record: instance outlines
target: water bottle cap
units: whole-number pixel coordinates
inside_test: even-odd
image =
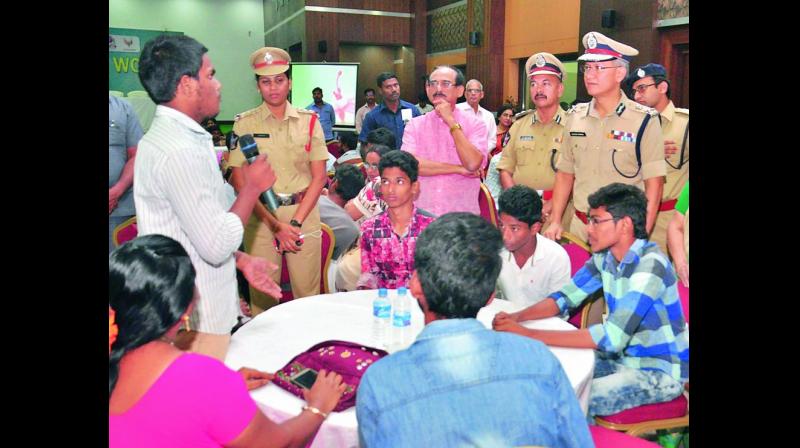
[[[379,295],[380,297],[384,297],[388,296],[388,292],[387,288],[379,288]]]
[[[407,288],[403,286],[402,286],[398,288],[398,294],[402,295],[407,293]]]

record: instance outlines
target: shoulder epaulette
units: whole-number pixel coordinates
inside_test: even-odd
[[[687,115],[689,115],[689,109],[681,108],[675,108],[675,112]]]
[[[634,109],[640,112],[648,114],[652,116],[656,116],[658,115],[658,111],[656,109],[648,107],[638,103],[632,102],[633,106]]]
[[[536,109],[527,109],[529,110],[522,111],[516,114],[515,115],[515,119],[519,119],[536,111],[534,110]]]
[[[587,103],[578,103],[570,107],[566,112],[568,114],[572,114],[580,111],[584,111],[588,108],[590,103],[586,102]]]
[[[296,110],[298,113],[309,114],[316,114],[316,112],[301,108],[297,108]]]
[[[234,120],[234,121],[238,121],[243,118],[253,114],[257,111],[258,108],[254,108],[241,113],[235,115]]]

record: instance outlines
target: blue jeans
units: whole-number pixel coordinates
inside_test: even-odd
[[[670,401],[678,397],[683,392],[683,384],[660,370],[641,370],[628,367],[616,361],[597,357],[592,384],[588,413],[590,418],[596,415],[605,416],[617,413],[621,411],[646,404],[658,403]]]

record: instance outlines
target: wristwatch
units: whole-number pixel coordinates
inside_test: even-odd
[[[459,129],[463,129],[461,125],[458,123],[457,123],[450,127],[450,129],[451,135],[455,130]]]
[[[295,227],[300,228],[302,227],[302,223],[301,223],[294,219],[293,219],[289,221],[290,225]]]

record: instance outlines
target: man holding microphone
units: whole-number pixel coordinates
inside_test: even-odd
[[[139,75],[142,84],[157,107],[151,127],[139,143],[134,165],[134,193],[139,235],[160,234],[177,240],[188,252],[196,273],[195,287],[196,303],[191,317],[186,316],[183,323],[186,330],[193,329],[189,350],[224,360],[239,310],[235,269],[240,269],[253,287],[279,295],[281,288],[267,276],[267,270],[275,267],[262,258],[253,257],[237,250],[242,241],[244,223],[248,220],[259,195],[275,183],[275,175],[263,155],[243,169],[243,181],[237,199],[231,204],[224,188],[225,184],[216,159],[211,135],[199,124],[219,113],[221,97],[221,83],[214,77],[215,69],[207,53],[208,49],[190,36],[161,35],[151,40],[142,49]]]

